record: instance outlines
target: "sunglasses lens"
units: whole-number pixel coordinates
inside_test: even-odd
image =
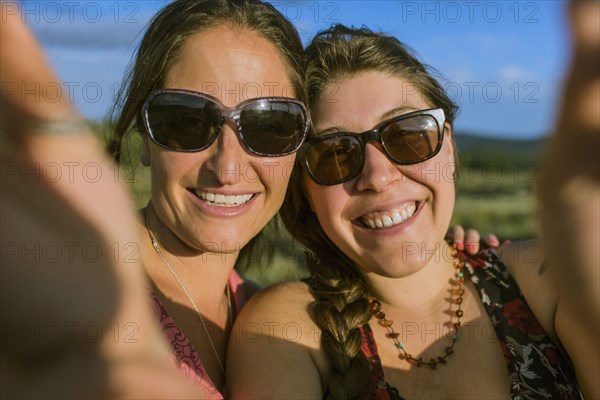
[[[393,122],[381,129],[381,136],[384,146],[392,158],[397,162],[403,164],[412,164],[420,162],[432,157],[438,152],[441,145],[438,125],[435,119],[429,115],[417,115],[413,117]]]
[[[305,134],[307,121],[303,108],[299,104],[285,101],[263,100],[248,104],[243,108],[240,116],[241,132],[247,146],[256,153],[270,155],[282,155],[296,151],[302,143]]]
[[[214,136],[219,125],[220,117],[220,110],[216,104],[207,99],[183,93],[162,93],[153,98],[148,107],[147,116],[152,137],[158,144],[177,150],[199,150],[206,147]]]
[[[315,143],[307,150],[306,159],[306,164],[317,182],[323,184],[334,184],[343,182],[358,171],[362,165],[362,150],[358,138],[351,135],[343,135],[345,136],[332,137]]]

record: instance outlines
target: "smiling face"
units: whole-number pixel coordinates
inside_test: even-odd
[[[274,215],[282,204],[295,155],[279,157],[259,157],[246,150],[237,135],[235,121],[227,120],[215,141],[208,149],[192,153],[177,152],[163,149],[149,140],[145,141],[142,158],[145,163],[151,166],[153,207],[163,226],[182,242],[197,251],[235,252],[248,243]],[[201,32],[187,39],[178,58],[166,76],[164,87],[198,91],[215,96],[224,106],[233,107],[247,99],[269,96],[292,96],[291,85],[285,65],[277,49],[259,34],[253,31],[234,29],[224,24]]]
[[[432,257],[436,248],[442,241],[448,227],[454,206],[454,151],[451,140],[451,127],[447,124],[442,148],[435,157],[416,165],[400,166],[390,161],[373,141],[366,146],[364,168],[358,176],[344,183],[331,186],[320,186],[305,176],[304,183],[311,206],[327,236],[366,273],[372,273],[389,277],[400,277],[409,275],[421,269]],[[338,131],[361,132],[370,130],[382,121],[398,115],[417,110],[433,108],[415,89],[414,85],[403,79],[380,72],[367,72],[335,81],[335,102],[331,97],[326,97],[317,105],[315,126],[317,133]]]

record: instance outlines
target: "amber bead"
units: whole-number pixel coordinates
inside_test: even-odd
[[[391,320],[379,320],[378,322],[381,326],[386,327],[386,328],[391,326],[393,323],[393,321]]]

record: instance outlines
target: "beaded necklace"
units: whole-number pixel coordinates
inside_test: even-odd
[[[381,326],[387,329],[386,337],[392,339],[398,351],[398,356],[401,360],[405,360],[419,367],[424,365],[428,366],[432,369],[436,369],[438,364],[446,364],[446,358],[454,352],[454,347],[459,338],[459,330],[461,326],[461,319],[464,314],[462,308],[463,296],[465,291],[463,287],[464,279],[464,275],[462,271],[464,266],[464,262],[458,258],[456,248],[452,247],[452,255],[454,259],[454,278],[451,284],[451,291],[453,298],[452,303],[457,305],[457,309],[451,314],[450,320],[450,324],[454,329],[454,333],[452,337],[452,343],[446,347],[443,355],[437,357],[437,359],[432,358],[428,361],[423,361],[422,357],[416,358],[411,355],[405,348],[404,344],[399,341],[399,333],[394,330],[392,320],[388,320],[382,308],[381,302],[371,295],[368,302],[372,305],[373,314]],[[456,321],[452,322],[454,316]]]

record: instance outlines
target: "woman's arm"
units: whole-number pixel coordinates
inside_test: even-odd
[[[558,295],[555,325],[557,334],[572,360],[585,398],[600,398],[600,341],[600,251],[598,247],[600,240],[600,8],[600,2],[575,1],[570,4],[570,17],[572,28],[573,52],[570,70],[563,93],[562,107],[546,158],[541,169],[541,220],[548,258],[548,272],[552,272]]]
[[[312,299],[305,284],[298,282],[278,285],[267,289],[253,297],[244,308],[236,321],[229,340],[227,364],[227,394],[232,399],[319,399],[323,397],[320,373],[324,361],[318,353],[320,338],[308,315],[307,308]]]
[[[598,247],[600,238],[600,2],[573,1],[570,5],[570,16],[573,34],[573,54],[569,74],[566,80],[559,117],[540,171],[540,210],[543,242],[521,242],[501,247],[501,255],[520,287],[537,318],[548,333],[562,344],[573,362],[585,398],[600,398],[600,341],[600,251]]]
[[[155,398],[198,398],[194,387],[185,384],[170,361],[168,351],[147,305],[146,285],[141,267],[134,211],[124,187],[115,181],[111,166],[98,141],[66,98],[46,99],[43,94],[26,96],[19,92],[20,88],[44,87],[49,82],[61,84],[47,63],[39,45],[18,14],[9,13],[3,2],[0,17],[0,80],[2,88],[1,110],[3,143],[0,159],[2,174],[0,205],[2,260],[0,267],[0,320],[3,332],[0,360],[3,398],[96,398],[100,397]],[[81,171],[86,166],[92,166],[89,176]]]

